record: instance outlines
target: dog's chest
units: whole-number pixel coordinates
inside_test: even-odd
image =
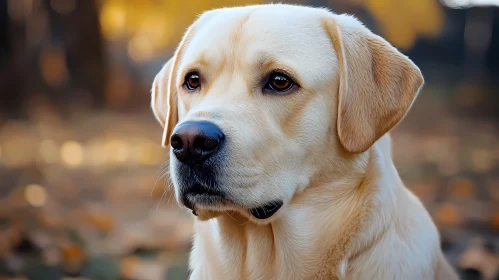
[[[218,228],[211,231],[211,240],[202,243],[213,244],[217,251],[216,259],[212,253],[208,259],[212,266],[222,268],[225,279],[291,279],[336,279],[335,265],[329,265],[322,267],[317,264],[323,263],[329,250],[327,242],[317,238],[313,231],[304,231],[302,227],[307,225],[294,227],[289,223],[280,226],[268,227],[264,226],[252,227],[231,227],[219,222]],[[196,246],[195,249],[204,250]],[[196,254],[201,252],[192,252]]]

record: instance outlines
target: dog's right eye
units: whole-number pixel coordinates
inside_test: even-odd
[[[189,91],[193,91],[200,87],[201,84],[199,75],[195,72],[190,72],[192,73],[188,73],[185,78],[184,85]]]
[[[288,76],[282,73],[278,72],[273,72],[270,76],[268,81],[265,86],[264,90],[272,92],[283,93],[288,92],[289,90],[295,86],[295,82]]]

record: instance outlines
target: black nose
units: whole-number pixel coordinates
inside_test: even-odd
[[[202,163],[215,153],[225,137],[222,131],[213,123],[206,121],[189,121],[179,125],[174,131],[171,137],[171,145],[173,149],[173,152],[178,160],[191,166],[203,164]]]

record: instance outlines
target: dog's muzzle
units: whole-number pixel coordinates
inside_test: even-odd
[[[219,186],[217,176],[219,167],[224,158],[220,154],[225,140],[225,136],[221,129],[216,125],[207,121],[188,121],[178,125],[173,132],[171,139],[172,152],[177,160],[175,164],[178,181],[179,190],[181,201],[186,207],[194,211],[196,205],[213,206],[222,204],[226,202],[226,195]]]
[[[225,141],[225,136],[219,127],[212,123],[207,121],[188,121],[178,125],[173,132],[171,139],[172,151],[177,160],[176,167],[181,202],[196,215],[197,207],[201,206],[208,207],[214,207],[223,206],[229,204],[234,205],[235,203],[228,199],[226,194],[218,184],[217,177],[223,156],[221,152]],[[284,202],[275,200],[261,205],[260,206],[249,209],[249,213],[257,219],[267,219],[274,215],[282,206]]]

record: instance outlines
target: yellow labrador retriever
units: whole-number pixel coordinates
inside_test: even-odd
[[[423,84],[423,77],[414,63],[351,16],[334,14],[324,9],[279,4],[218,9],[203,13],[186,32],[174,55],[155,78],[152,90],[152,108],[157,119],[164,127],[163,145],[170,148],[170,174],[174,185],[176,199],[196,215],[194,242],[190,260],[191,279],[277,279],[281,280],[302,279],[457,279],[440,250],[438,232],[429,215],[417,198],[405,188],[393,164],[388,133],[406,114]]]

